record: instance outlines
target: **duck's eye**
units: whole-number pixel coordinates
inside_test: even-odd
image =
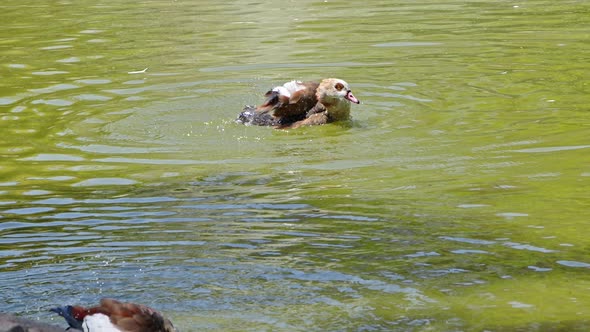
[[[345,86],[341,83],[337,83],[335,86],[335,88],[337,91],[341,91],[344,87]]]

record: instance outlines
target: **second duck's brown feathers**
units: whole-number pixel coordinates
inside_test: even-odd
[[[68,305],[50,309],[66,319],[71,328],[76,330],[136,332],[175,332],[177,331],[171,322],[156,310],[144,305],[126,302],[121,302],[113,299],[103,298],[97,306],[91,307],[74,306]],[[109,323],[105,325],[105,320]]]

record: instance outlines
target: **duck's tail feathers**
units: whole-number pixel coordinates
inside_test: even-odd
[[[240,114],[236,120],[236,122],[241,123],[247,125],[270,126],[274,126],[278,124],[278,120],[274,117],[268,112],[261,111],[257,110],[257,108],[253,106],[246,106]]]

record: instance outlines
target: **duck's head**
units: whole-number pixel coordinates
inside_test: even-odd
[[[321,81],[317,90],[316,96],[321,103],[327,106],[331,104],[336,104],[342,101],[353,102],[351,103],[359,104],[360,102],[352,93],[350,88],[347,82],[343,80],[335,78],[329,78]]]
[[[57,313],[65,319],[71,328],[75,329],[82,330],[83,326],[82,325],[82,321],[86,313],[82,312],[82,313],[73,306],[67,305],[66,306],[62,306],[50,309],[50,311]]]

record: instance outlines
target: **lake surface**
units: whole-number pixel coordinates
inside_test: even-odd
[[[590,241],[587,233],[590,219],[589,1],[367,1],[357,3],[334,0],[306,1],[26,1],[4,0],[0,6],[0,209],[0,310],[66,326],[46,310],[58,304],[91,304],[106,296],[147,304],[167,313],[181,331],[586,331],[590,329]],[[268,88],[292,79],[308,80],[334,76],[347,80],[362,104],[352,106],[353,122],[286,131],[238,125],[233,121],[244,105],[260,103]]]

